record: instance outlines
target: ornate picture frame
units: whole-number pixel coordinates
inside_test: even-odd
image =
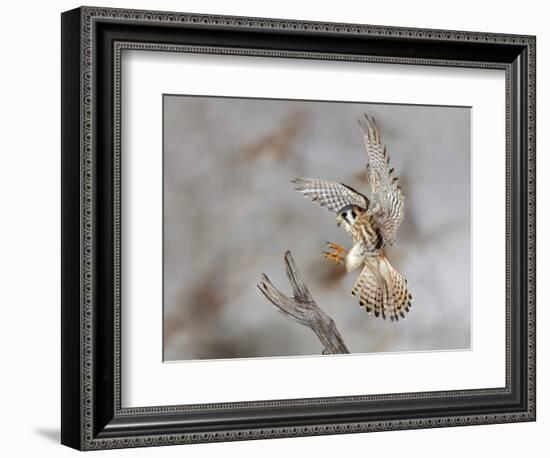
[[[535,421],[535,37],[528,36],[255,18],[84,7],[62,13],[62,444],[82,450],[378,431],[526,421]],[[430,391],[235,402],[135,407],[125,407],[121,401],[121,242],[121,163],[120,158],[121,94],[121,53],[125,50],[136,50],[330,61],[346,61],[472,69],[500,69],[506,74],[506,248],[506,385],[501,387],[445,391]]]

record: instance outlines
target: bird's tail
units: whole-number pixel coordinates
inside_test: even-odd
[[[407,280],[391,265],[384,252],[381,251],[377,256],[367,261],[361,273],[355,283],[352,290],[352,295],[359,295],[359,302],[361,307],[364,307],[368,314],[373,313],[377,317],[382,316],[385,320],[387,316],[392,321],[397,321],[400,317],[405,319],[405,314],[408,313],[412,302],[412,296],[409,291],[407,285]]]

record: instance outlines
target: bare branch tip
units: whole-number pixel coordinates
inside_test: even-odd
[[[285,317],[309,328],[315,333],[325,348],[323,353],[332,354],[350,353],[337,329],[334,321],[319,308],[302,279],[290,251],[288,249],[284,254],[287,276],[293,290],[294,297],[290,297],[282,293],[274,286],[266,275],[262,273],[257,287],[264,297]]]

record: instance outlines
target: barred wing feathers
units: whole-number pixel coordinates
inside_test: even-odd
[[[391,245],[395,243],[397,230],[404,218],[404,195],[399,185],[398,180],[389,164],[389,156],[374,122],[374,118],[370,119],[365,114],[365,123],[360,123],[363,133],[363,138],[368,159],[367,172],[372,194],[373,216],[378,223],[385,242]]]
[[[350,187],[340,183],[318,179],[306,178],[298,178],[291,181],[295,185],[295,189],[313,201],[318,203],[332,212],[338,213],[343,208],[349,205],[355,205],[364,209],[368,209],[369,203],[367,197]]]

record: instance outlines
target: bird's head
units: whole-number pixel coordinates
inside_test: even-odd
[[[338,227],[343,226],[345,230],[349,232],[351,228],[357,219],[363,211],[363,209],[357,206],[353,205],[348,205],[341,209],[338,213],[336,219]]]

